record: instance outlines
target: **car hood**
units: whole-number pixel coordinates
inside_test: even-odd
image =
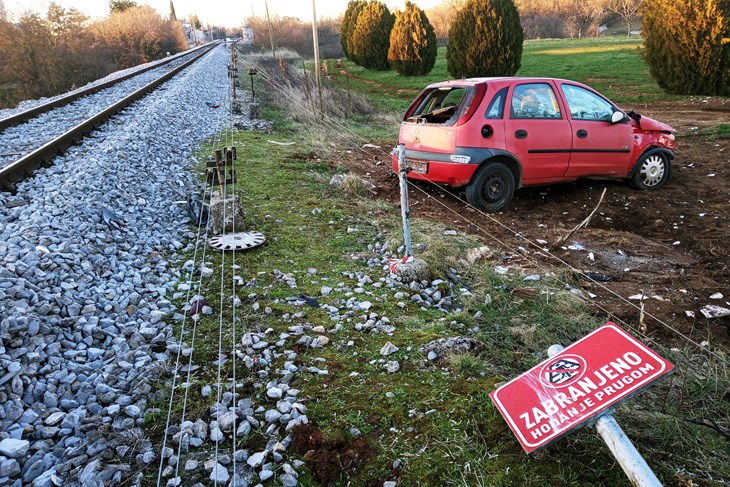
[[[663,132],[674,133],[675,129],[669,125],[658,121],[646,116],[637,114],[629,115],[631,119],[631,124],[645,131],[659,131]]]

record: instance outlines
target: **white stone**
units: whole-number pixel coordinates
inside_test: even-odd
[[[26,440],[22,440],[11,438],[7,438],[0,441],[0,454],[10,458],[18,458],[24,456],[28,451],[30,443]]]
[[[230,476],[226,468],[218,463],[216,463],[209,477],[211,481],[217,484],[221,484],[225,485],[230,478]]]
[[[383,346],[380,351],[380,354],[384,356],[388,356],[396,352],[400,349],[388,340]]]
[[[283,390],[281,388],[275,387],[271,387],[271,388],[267,390],[267,396],[271,398],[277,399],[281,398],[283,394]]]
[[[255,453],[248,458],[247,462],[250,467],[255,468],[261,466],[265,460],[268,454],[268,450],[263,450],[265,451]]]

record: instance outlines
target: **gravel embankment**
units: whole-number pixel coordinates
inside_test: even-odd
[[[183,249],[189,233],[184,206],[173,204],[194,188],[191,153],[200,141],[214,134],[227,112],[206,106],[223,102],[227,87],[228,50],[220,47],[131,107],[54,162],[52,167],[38,170],[32,178],[18,185],[18,195],[0,194],[0,485],[114,485],[137,470],[141,456],[155,455],[142,427],[152,389],[151,384],[162,373],[169,355],[165,342],[173,333],[164,320],[175,311],[168,299],[180,276],[166,256]],[[112,210],[128,223],[124,232],[111,228],[102,220],[102,206]],[[27,204],[7,209],[6,203],[26,200]]]
[[[139,89],[188,60],[193,54],[182,57],[162,66],[145,72],[95,93],[86,96],[66,105],[42,114],[22,124],[7,128],[0,133],[0,167],[16,160],[35,149],[59,136],[94,115]]]

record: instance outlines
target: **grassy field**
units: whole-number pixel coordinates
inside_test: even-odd
[[[536,268],[525,271],[540,276],[540,281],[525,280],[522,273],[503,275],[495,272],[501,249],[475,266],[464,261],[468,249],[485,245],[472,235],[444,236],[444,225],[414,219],[414,241],[438,278],[461,277],[452,289],[442,282],[439,290],[453,293],[464,308],[454,314],[425,308],[394,294],[411,290],[388,286],[388,272],[380,265],[368,265],[378,244],[397,248],[401,241],[400,209],[373,197],[342,194],[328,185],[332,175],[344,172],[341,154],[394,129],[394,119],[378,113],[337,118],[326,113],[319,122],[295,121],[300,113],[313,111],[273,78],[259,79],[256,92],[262,94],[265,116],[274,122],[272,133],[236,132],[232,139],[238,150],[239,193],[247,212],[247,228],[265,233],[268,244],[251,252],[206,256],[215,275],[205,280],[203,293],[216,313],[201,320],[193,359],[201,367],[191,383],[188,419],[211,420],[208,410],[213,400],[200,395],[201,387],[215,383],[219,337],[224,350],[231,350],[234,335],[271,329],[271,336],[279,336],[295,324],[324,328],[329,344],[322,348],[293,347],[297,336],[280,348],[297,350],[296,366],[326,368],[328,375],[297,373],[291,385],[300,390],[312,425],[305,434],[321,438],[315,454],[308,457],[306,444],[296,456],[290,447],[286,460],[307,459],[300,471],[299,486],[382,486],[384,481],[397,480],[399,486],[610,486],[630,484],[592,428],[584,428],[553,444],[535,458],[526,456],[487,395],[499,384],[545,359],[549,344],[569,344],[608,319],[588,312],[582,301],[565,288],[573,276],[559,269]],[[711,479],[730,479],[730,455],[725,438],[710,429],[685,420],[703,417],[725,420],[730,414],[728,368],[691,351],[656,346],[658,351],[677,365],[676,374],[618,409],[616,417],[665,485],[723,485]],[[574,78],[593,77],[618,64],[612,56],[635,56],[637,40],[596,40],[531,42],[524,58],[524,70]],[[436,338],[459,335],[480,339],[487,347],[480,355],[456,354],[432,363],[418,348]],[[345,302],[353,297],[371,301],[378,318],[387,317],[396,330],[392,334],[359,332],[356,325],[373,317],[361,312],[345,313]],[[239,363],[237,370],[238,392],[269,409],[274,404],[265,397],[265,382]],[[293,307],[285,299],[302,293],[344,310],[339,330],[325,308]],[[390,91],[387,99],[377,86],[365,83],[356,87],[384,107],[405,106],[412,94]],[[394,78],[391,73],[354,73],[404,89],[420,88],[424,80]],[[617,92],[641,85],[642,96],[660,97],[647,79],[639,74],[614,88]],[[256,429],[240,443],[253,451],[263,448],[268,437]],[[242,303],[233,319],[231,282],[235,273],[246,285],[235,290]],[[158,439],[164,411],[148,418]],[[388,340],[400,349],[385,359],[379,351]],[[385,370],[384,360],[397,360],[401,369],[393,374]],[[296,290],[279,277],[281,273],[296,278]],[[205,461],[212,453],[204,450],[188,455]],[[223,368],[221,377],[230,378],[233,371],[230,360]],[[220,336],[218,310],[223,312],[224,334]],[[204,159],[215,146],[204,147],[198,155]],[[328,296],[319,295],[324,285],[334,288]],[[593,60],[592,68],[578,61],[583,56]],[[181,405],[176,403],[173,416],[179,417]],[[281,368],[285,358],[279,357],[274,368]],[[270,141],[295,143],[287,147]]]
[[[614,101],[628,108],[634,103],[641,103],[674,98],[664,94],[651,77],[648,68],[641,58],[642,39],[638,37],[605,37],[603,38],[531,40],[525,42],[521,68],[516,76],[555,77],[579,81],[590,85]],[[451,79],[446,67],[446,48],[440,48],[435,67],[429,75],[418,77],[403,77],[393,70],[380,72],[367,70],[348,61],[343,61],[343,68],[355,78],[348,80],[340,74],[333,59],[329,61],[329,73],[333,74],[333,81],[372,96],[375,102],[383,109],[403,112],[415,95],[429,83]]]

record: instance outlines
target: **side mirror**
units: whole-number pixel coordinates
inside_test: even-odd
[[[611,123],[614,124],[621,122],[626,118],[626,116],[623,112],[619,111],[615,111],[612,115],[611,119]]]

